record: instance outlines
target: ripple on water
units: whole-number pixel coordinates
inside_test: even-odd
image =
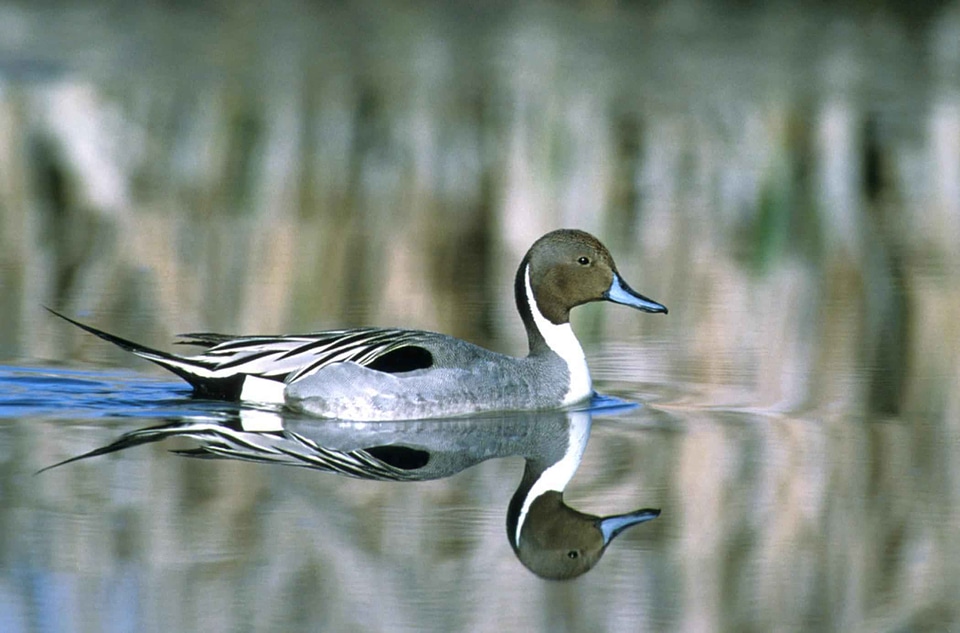
[[[162,415],[163,410],[184,404],[190,389],[181,383],[159,380],[125,371],[76,370],[63,368],[4,366],[0,368],[0,418],[18,418],[40,416],[97,418],[102,417],[124,417],[128,415]]]

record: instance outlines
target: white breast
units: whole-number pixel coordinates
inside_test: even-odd
[[[525,288],[527,300],[535,323],[548,346],[566,363],[570,379],[570,383],[562,404],[568,405],[585,400],[592,395],[592,383],[584,353],[580,344],[573,331],[569,322],[559,325],[553,323],[543,316],[536,303],[530,281],[530,272],[528,264],[525,274]]]

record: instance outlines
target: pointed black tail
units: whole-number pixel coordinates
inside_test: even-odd
[[[196,389],[201,389],[203,376],[199,375],[212,369],[207,364],[151,348],[95,328],[66,316],[48,307],[44,306],[47,311],[56,316],[96,336],[136,355],[152,362],[172,372],[189,383]]]

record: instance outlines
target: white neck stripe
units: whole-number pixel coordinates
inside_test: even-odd
[[[569,322],[559,325],[552,323],[540,312],[533,294],[530,278],[530,267],[528,263],[525,272],[525,287],[526,297],[535,325],[549,348],[555,352],[566,363],[569,375],[569,383],[568,390],[561,404],[565,406],[585,400],[592,394],[592,384],[584,353],[580,344],[573,331]]]
[[[567,450],[563,457],[544,471],[531,488],[525,498],[519,514],[516,530],[514,537],[516,546],[520,547],[520,537],[522,528],[532,503],[543,494],[548,491],[562,492],[572,478],[582,460],[589,436],[592,418],[588,412],[571,412],[569,414],[570,423]]]

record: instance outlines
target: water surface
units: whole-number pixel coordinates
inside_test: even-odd
[[[139,447],[34,474],[38,469],[112,441],[124,432],[181,418],[217,417],[227,406],[188,399],[182,385],[127,372],[6,367],[0,373],[5,492],[3,560],[4,618],[12,630],[72,630],[74,626],[144,630],[281,630],[304,627],[338,631],[344,627],[471,630],[498,626],[578,630],[603,626],[698,627],[708,622],[761,627],[788,614],[808,628],[834,628],[843,614],[837,611],[861,600],[884,605],[882,622],[905,621],[908,628],[952,618],[955,550],[947,485],[915,463],[907,450],[911,429],[894,420],[842,421],[711,407],[667,397],[637,409],[595,418],[592,439],[565,498],[578,509],[608,515],[642,506],[663,508],[662,517],[620,535],[594,570],[568,583],[540,580],[513,557],[505,536],[504,511],[523,468],[519,458],[487,461],[447,480],[406,484],[360,481],[283,466],[187,459],[163,450],[190,447],[184,442]],[[745,601],[765,605],[759,610],[730,608]]]

